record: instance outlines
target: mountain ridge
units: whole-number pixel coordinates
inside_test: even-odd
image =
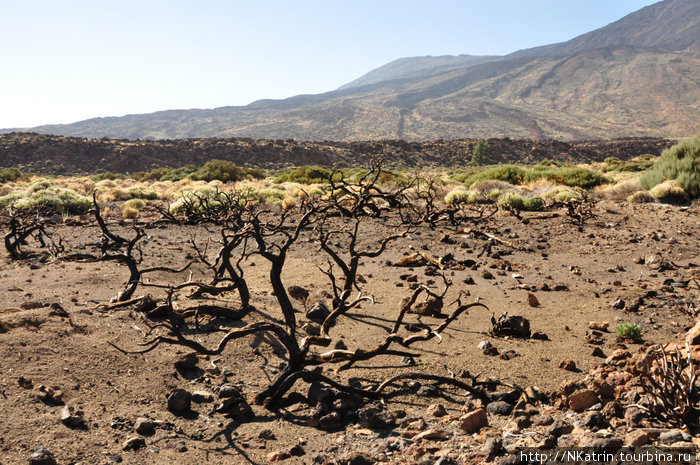
[[[502,57],[467,55],[397,59],[327,93],[301,95],[279,100],[259,100],[245,106],[226,106],[213,109],[167,110],[153,113],[89,119],[66,125],[45,125],[29,129],[35,132],[85,137],[142,138],[233,137],[290,138],[308,140],[331,140],[404,139],[416,141],[468,137],[552,138],[566,140],[624,137],[681,137],[700,132],[700,2],[696,0],[664,0],[636,11],[606,26],[564,42],[518,51]]]

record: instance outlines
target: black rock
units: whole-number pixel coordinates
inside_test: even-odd
[[[495,401],[497,402],[492,402],[487,405],[486,409],[489,414],[498,415],[509,415],[513,409],[513,405],[503,401]]]
[[[191,394],[187,391],[179,388],[174,390],[168,395],[167,400],[167,409],[176,415],[180,415],[189,412],[191,407]]]
[[[325,319],[330,313],[329,309],[321,302],[315,302],[309,309],[306,313],[307,318],[313,321],[321,322],[325,320]]]

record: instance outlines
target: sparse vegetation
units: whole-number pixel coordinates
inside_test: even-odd
[[[616,330],[618,337],[635,341],[641,340],[642,336],[642,328],[638,324],[632,323],[624,323],[617,326]]]

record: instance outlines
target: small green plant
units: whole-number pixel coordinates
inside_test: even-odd
[[[619,338],[630,339],[636,341],[641,340],[642,336],[642,328],[638,324],[632,323],[624,323],[616,327],[616,331]]]

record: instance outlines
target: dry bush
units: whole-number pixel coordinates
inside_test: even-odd
[[[675,347],[667,349],[660,346],[649,350],[646,368],[647,372],[641,378],[644,382],[644,398],[640,405],[653,416],[671,424],[688,427],[691,431],[697,431],[700,426],[699,422],[700,414],[700,382],[697,377],[700,364],[692,358],[690,347],[686,344],[685,351]]]
[[[600,199],[605,199],[617,201],[624,201],[637,192],[644,190],[638,178],[630,179],[611,185],[600,186],[594,189],[591,194],[593,198]]]

